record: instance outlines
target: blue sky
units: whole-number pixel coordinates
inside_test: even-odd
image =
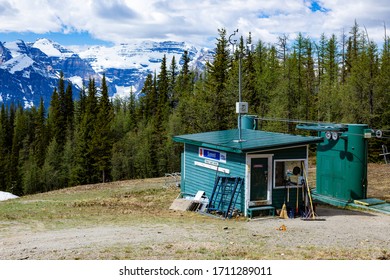
[[[199,0],[195,1],[183,0],[87,0],[83,1],[75,0],[0,0],[0,41],[12,41],[18,39],[30,41],[45,37],[64,45],[111,45],[144,40],[171,40],[184,41],[202,46],[214,47],[219,28],[226,28],[228,33],[239,28],[239,35],[245,36],[251,31],[253,39],[273,43],[282,34],[287,34],[291,40],[300,32],[316,40],[324,33],[329,36],[333,34],[340,36],[343,30],[348,32],[356,20],[359,25],[366,28],[371,39],[381,45],[384,37],[384,22],[390,27],[390,6],[388,0],[281,0]]]
[[[39,34],[32,32],[10,32],[8,33],[0,33],[0,40],[3,42],[7,42],[19,40],[23,40],[27,42],[33,42],[40,38],[47,38],[60,44],[66,46],[87,45],[85,46],[94,45],[101,45],[110,46],[114,43],[107,41],[97,39],[93,37],[87,32],[74,32],[67,34],[60,32],[50,32]]]

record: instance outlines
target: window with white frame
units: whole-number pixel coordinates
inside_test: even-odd
[[[303,174],[302,165],[306,165],[306,159],[295,159],[291,160],[289,159],[287,160],[274,160],[274,188],[284,188],[288,186],[291,187],[302,187]]]

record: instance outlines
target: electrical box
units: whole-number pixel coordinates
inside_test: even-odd
[[[244,114],[248,113],[248,103],[246,102],[236,102],[236,113]]]

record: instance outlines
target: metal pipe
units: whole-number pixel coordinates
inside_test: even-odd
[[[240,53],[239,56],[239,101],[241,104],[242,100],[241,94],[242,92],[242,77],[241,73],[242,61],[242,53]],[[242,133],[241,116],[241,112],[239,112],[239,142],[242,142]]]

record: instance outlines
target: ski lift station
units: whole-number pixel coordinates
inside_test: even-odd
[[[174,141],[184,143],[184,151],[182,155],[181,176],[181,190],[184,197],[195,195],[201,190],[209,200],[209,206],[218,210],[226,216],[230,215],[235,208],[245,215],[251,217],[260,211],[266,210],[274,214],[274,209],[279,209],[285,201],[302,203],[302,185],[300,184],[304,169],[307,170],[308,164],[308,148],[310,144],[320,143],[324,140],[320,137],[300,136],[287,134],[268,132],[253,129],[253,120],[246,115],[243,119],[242,140],[238,139],[240,133],[238,129],[227,130],[177,136],[174,137]],[[293,174],[294,167],[298,167],[300,171]],[[246,116],[250,120],[245,122]]]
[[[194,199],[199,203],[197,210],[205,212],[215,211],[226,217],[231,217],[236,210],[249,218],[262,214],[275,215],[275,209],[281,209],[283,204],[287,204],[296,215],[303,211],[307,198],[306,184],[307,180],[309,144],[317,144],[317,164],[316,187],[312,194],[313,199],[336,206],[345,206],[352,203],[364,207],[378,207],[379,211],[390,212],[389,204],[375,199],[367,199],[367,139],[376,136],[374,132],[365,125],[330,125],[320,124],[298,125],[297,129],[316,131],[318,136],[304,136],[262,131],[256,129],[256,116],[244,115],[241,121],[241,127],[236,129],[175,136],[173,140],[184,144],[184,150],[181,160],[181,193],[183,198]]]

